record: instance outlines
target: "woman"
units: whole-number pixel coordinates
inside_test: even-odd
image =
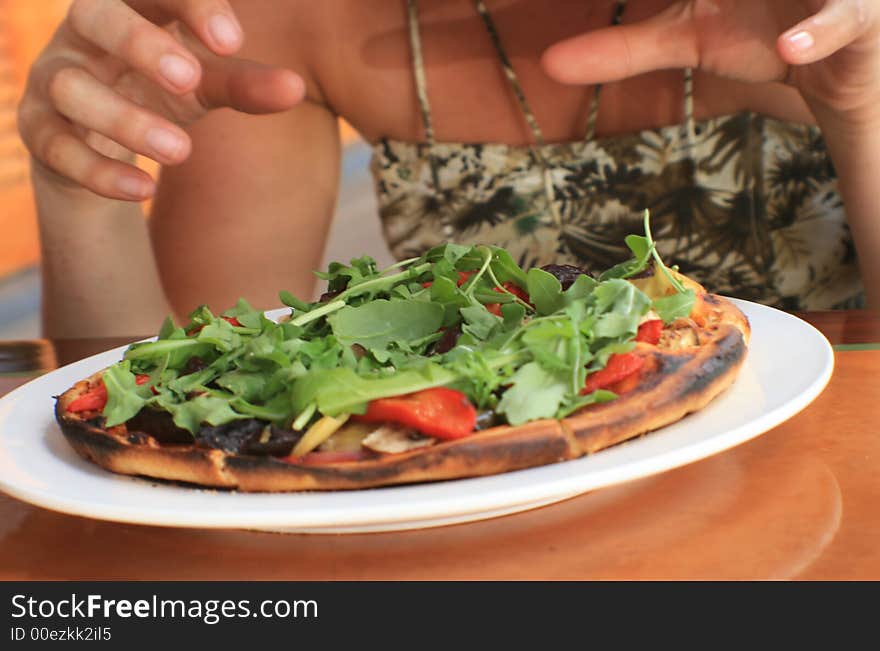
[[[880,223],[874,214],[872,184],[880,159],[880,75],[880,3],[854,0],[689,2],[666,0],[595,1],[467,0],[332,1],[226,0],[78,0],[35,66],[20,112],[21,132],[35,159],[33,174],[44,252],[46,330],[51,337],[151,333],[165,312],[184,313],[200,302],[224,307],[242,294],[258,305],[272,306],[279,287],[308,295],[335,200],[339,161],[336,116],[344,116],[376,148],[373,165],[386,234],[395,253],[404,255],[446,238],[509,245],[523,262],[582,261],[600,266],[618,255],[622,233],[635,229],[640,208],[651,208],[664,253],[716,289],[786,307],[833,307],[859,301],[860,286],[840,201],[859,252],[869,301],[880,305]],[[126,162],[132,150],[164,165],[160,184]],[[154,197],[150,223],[145,222],[138,201]],[[841,182],[836,179],[813,122],[818,123]]]

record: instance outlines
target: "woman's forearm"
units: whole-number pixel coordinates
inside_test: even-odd
[[[165,315],[171,311],[162,288],[143,212],[139,204],[105,199],[79,189],[71,190],[54,182],[35,169],[32,177],[41,235],[43,292],[43,327],[45,336],[56,338],[120,336],[133,338],[155,333]]]
[[[830,112],[826,115],[821,108],[813,107],[837,172],[839,188],[843,200],[859,258],[859,265],[865,288],[868,307],[880,311],[880,197],[880,119],[844,120]]]

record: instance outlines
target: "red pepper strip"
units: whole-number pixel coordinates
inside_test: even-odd
[[[531,305],[530,298],[529,294],[523,289],[511,281],[506,281],[508,282],[503,283],[503,287],[523,301]]]
[[[106,387],[102,381],[91,388],[85,393],[74,400],[67,406],[67,411],[71,413],[76,413],[88,411],[102,411],[108,399]]]
[[[151,380],[149,375],[137,374],[136,377],[136,384],[139,386],[147,383]],[[151,391],[154,395],[158,395],[159,392],[155,386],[151,387]]]
[[[531,305],[528,293],[511,281],[503,282],[503,287],[516,296],[525,302]],[[502,316],[501,309],[501,304],[495,303],[487,304],[485,306],[489,312],[498,316]],[[496,286],[493,290],[499,293],[504,293]]]
[[[584,388],[580,391],[581,395],[587,395],[599,389],[606,388],[640,371],[645,362],[644,358],[631,351],[630,353],[616,354],[611,355],[605,368],[592,373],[587,377]]]
[[[371,401],[365,414],[353,416],[353,420],[365,422],[392,422],[413,428],[424,434],[441,439],[455,439],[467,436],[473,432],[476,424],[477,414],[476,410],[463,393],[448,388],[438,387],[392,398],[384,398]]]
[[[106,386],[102,380],[68,405],[67,411],[71,413],[77,413],[87,411],[102,411],[106,405],[108,398]],[[140,386],[150,381],[150,375],[137,374],[136,377],[136,384]]]
[[[221,318],[227,322],[231,325],[235,327],[243,327],[243,326],[236,317],[221,316]],[[186,333],[189,337],[199,333],[203,329],[204,325],[200,325],[187,331]]]
[[[652,356],[643,356],[639,356],[644,360],[644,364],[637,373],[632,374],[620,381],[606,387],[608,390],[620,395],[627,393],[636,389],[642,381],[642,379],[646,374],[656,370],[658,366],[657,360]]]
[[[658,344],[661,337],[663,326],[663,321],[659,319],[647,321],[639,325],[635,341],[639,342],[643,342],[654,345]]]
[[[497,303],[493,303],[489,304],[484,305],[488,311],[494,315],[501,317],[502,315],[501,308],[501,304]]]

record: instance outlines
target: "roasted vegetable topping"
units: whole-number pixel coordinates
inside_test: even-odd
[[[297,432],[276,427],[258,419],[242,419],[218,426],[202,426],[196,436],[196,443],[201,446],[220,449],[232,453],[249,454],[263,456],[287,456],[302,435]]]
[[[553,275],[560,283],[563,290],[569,289],[575,282],[580,275],[589,275],[587,271],[579,267],[571,265],[565,265],[549,264],[541,267],[541,269]]]
[[[441,440],[470,435],[479,425],[503,424],[516,425],[541,418],[562,418],[592,403],[615,399],[614,384],[636,373],[637,358],[629,356],[637,341],[656,343],[664,325],[691,314],[695,293],[683,286],[675,271],[665,267],[656,252],[646,218],[645,235],[626,238],[634,258],[595,277],[567,264],[522,270],[505,249],[448,243],[381,271],[369,256],[332,265],[319,276],[328,282],[321,301],[309,303],[282,291],[281,300],[292,309],[289,318],[275,323],[243,301],[220,316],[201,306],[182,328],[167,320],[156,341],[131,345],[122,362],[104,371],[103,379],[67,407],[78,413],[101,412],[107,428],[126,423],[146,409],[169,414],[173,437],[187,431],[198,444],[242,453],[307,456],[328,441],[348,416],[380,425],[394,423]],[[650,268],[664,285],[657,295],[647,294],[627,280]]]

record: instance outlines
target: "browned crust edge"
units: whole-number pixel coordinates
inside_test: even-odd
[[[390,485],[443,480],[495,474],[558,462],[589,454],[672,423],[701,408],[732,384],[746,355],[749,327],[746,317],[727,300],[711,296],[710,301],[718,316],[700,347],[677,352],[653,351],[659,370],[633,391],[609,403],[595,405],[562,421],[541,420],[514,427],[496,427],[465,438],[395,455],[386,455],[362,461],[310,466],[290,464],[270,457],[231,455],[222,451],[191,446],[163,446],[152,439],[106,431],[65,410],[99,373],[77,384],[56,399],[55,417],[66,439],[80,456],[112,472],[253,492],[362,489]]]

